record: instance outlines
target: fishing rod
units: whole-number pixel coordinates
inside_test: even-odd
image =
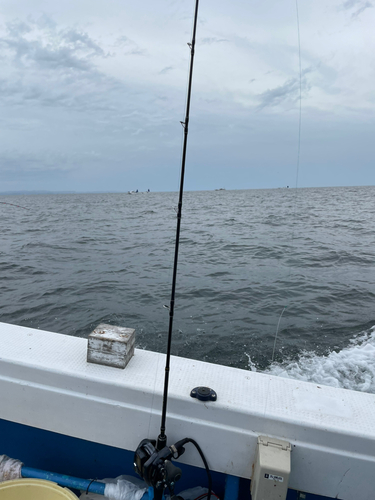
[[[194,56],[195,54],[195,43],[199,0],[196,0],[193,31],[191,43],[187,43],[191,52],[189,78],[186,107],[185,121],[181,123],[184,130],[184,136],[181,171],[178,206],[177,211],[177,221],[174,260],[172,282],[171,296],[169,310],[169,324],[166,359],[164,386],[160,434],[158,437],[157,447],[159,451],[167,444],[167,437],[165,433],[166,427],[166,419],[168,392],[170,366],[171,346],[173,325],[175,298],[177,271],[179,248],[182,208],[185,169],[189,120],[190,107],[192,84]]]
[[[177,271],[179,249],[185,170],[190,107],[196,34],[199,0],[196,0],[192,40],[188,45],[191,53],[186,108],[185,121],[181,123],[184,130],[184,135],[179,193],[175,246],[171,294],[169,309],[169,324],[166,359],[164,385],[160,433],[157,440],[143,439],[134,454],[134,469],[143,478],[147,485],[154,487],[154,500],[160,500],[166,487],[170,490],[172,500],[177,498],[174,494],[175,482],[181,478],[181,469],[172,464],[171,459],[177,459],[184,453],[186,444],[191,443],[195,446],[204,464],[208,478],[208,490],[207,499],[210,500],[211,496],[212,479],[207,462],[201,449],[196,441],[190,438],[185,438],[167,447],[166,422],[170,365],[175,299]]]

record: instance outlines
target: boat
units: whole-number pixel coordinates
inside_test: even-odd
[[[166,355],[134,348],[133,332],[115,331],[111,325],[99,325],[88,340],[0,322],[0,465],[8,464],[0,470],[1,485],[21,477],[52,481],[70,488],[82,498],[89,498],[92,493],[115,499],[135,497],[122,495],[121,487],[130,483],[143,499],[161,497],[166,486],[172,495],[197,487],[208,488],[191,498],[206,498],[267,500],[370,499],[375,498],[372,478],[375,462],[375,395],[330,387],[172,356],[167,371],[164,365]],[[156,440],[162,415],[166,416],[164,434],[165,446],[159,447]],[[168,410],[164,415],[166,375],[169,371]],[[135,468],[144,481],[145,488],[136,485]],[[123,477],[127,477],[107,484],[100,479]]]
[[[250,498],[250,483],[256,458],[259,438],[268,439],[268,448],[280,452],[283,443],[289,443],[291,464],[288,499],[340,498],[344,500],[373,498],[372,474],[374,463],[375,416],[373,395],[294,380],[172,356],[167,423],[169,445],[189,436],[197,441],[204,453],[212,473],[213,491],[221,498]],[[143,439],[157,437],[163,396],[164,355],[137,349],[125,369],[87,363],[87,339],[79,338],[2,323],[0,327],[0,401],[1,454],[20,460],[29,468],[89,479],[134,475],[133,464],[135,450]],[[190,487],[207,485],[206,473],[195,448],[186,446],[186,452],[175,462],[183,473],[178,485],[180,491]],[[203,386],[211,388],[217,395],[216,401],[201,401],[190,396],[192,389]],[[272,485],[279,482],[267,479]]]

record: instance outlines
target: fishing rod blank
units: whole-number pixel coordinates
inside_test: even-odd
[[[157,449],[160,450],[166,446],[167,438],[165,433],[169,377],[170,367],[171,346],[174,312],[177,270],[179,247],[181,220],[183,192],[187,144],[189,121],[190,104],[191,96],[194,57],[195,49],[195,42],[199,0],[196,0],[192,41],[189,45],[191,53],[186,109],[185,121],[181,122],[184,129],[184,136],[179,194],[179,198],[177,212],[177,221],[175,247],[172,283],[171,296],[169,310],[169,325],[166,360],[164,386],[162,410],[160,433],[157,444]]]
[[[162,411],[160,433],[157,441],[148,439],[142,440],[135,452],[134,459],[134,466],[135,470],[149,486],[153,487],[155,500],[162,500],[164,488],[169,488],[172,499],[177,498],[174,494],[175,483],[181,478],[181,470],[171,462],[172,458],[177,459],[184,453],[186,444],[191,443],[195,446],[204,464],[208,479],[208,489],[207,500],[211,499],[212,480],[209,468],[203,453],[197,442],[190,438],[185,438],[168,447],[167,446],[167,437],[165,433],[170,363],[175,297],[177,270],[181,221],[183,190],[186,158],[189,118],[195,44],[199,0],[196,0],[192,41],[189,45],[191,53],[188,89],[185,120],[182,124],[184,129],[184,137],[179,195],[174,259],[170,305],[169,310],[169,326],[164,385]]]

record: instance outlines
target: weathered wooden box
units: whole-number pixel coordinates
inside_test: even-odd
[[[101,324],[88,336],[87,362],[99,364],[119,368],[125,368],[134,353],[135,333],[134,329],[110,325],[105,324]]]

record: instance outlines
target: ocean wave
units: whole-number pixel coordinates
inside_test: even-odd
[[[338,352],[334,351],[330,352],[327,356],[319,356],[312,352],[302,352],[298,360],[285,360],[281,363],[274,363],[262,373],[267,373],[272,375],[306,381],[324,385],[364,392],[375,393],[375,325],[367,332],[363,332],[350,341],[350,345]],[[250,356],[248,355],[249,361],[249,368],[253,371],[257,371],[257,368],[251,360]]]

